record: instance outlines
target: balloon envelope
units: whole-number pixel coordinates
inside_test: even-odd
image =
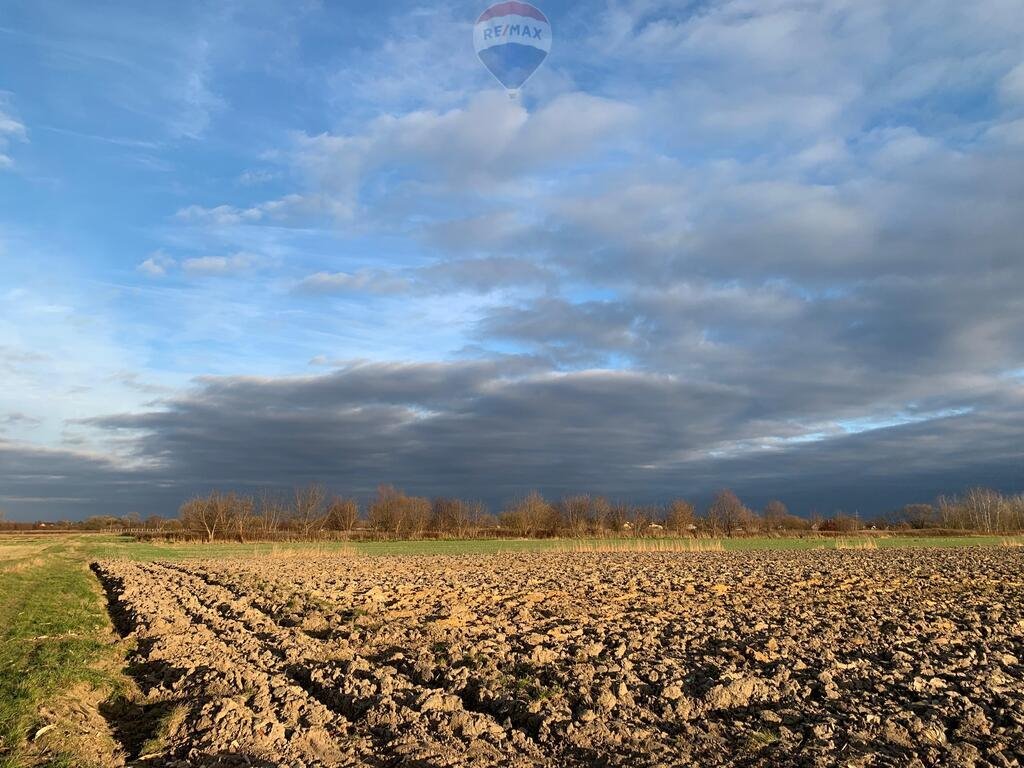
[[[551,44],[551,28],[546,16],[534,6],[524,2],[500,2],[491,6],[481,14],[474,27],[474,47],[481,61],[505,88],[515,90],[521,87],[536,70],[548,55]]]

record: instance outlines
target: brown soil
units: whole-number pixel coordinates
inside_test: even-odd
[[[1014,766],[1024,761],[1024,550],[978,549],[717,553],[546,553],[477,557],[261,559],[182,564],[111,562],[97,564],[119,626],[139,639],[130,670],[156,711],[176,713],[153,724],[148,754],[143,755],[139,733],[126,748],[132,764],[171,766],[592,766]]]

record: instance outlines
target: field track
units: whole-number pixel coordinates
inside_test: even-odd
[[[491,556],[258,558],[179,563],[103,561],[93,566],[108,592],[117,628],[139,640],[129,668],[162,721],[147,733],[125,727],[129,763],[143,765],[364,766],[653,765],[1017,765],[1024,759],[1024,549],[978,549],[696,553],[522,553]]]

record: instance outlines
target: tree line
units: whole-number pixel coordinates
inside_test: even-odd
[[[960,495],[940,497],[935,504],[909,504],[891,513],[866,519],[842,512],[804,517],[793,515],[782,501],[772,500],[758,512],[746,506],[732,490],[721,490],[702,512],[687,499],[677,498],[665,504],[637,505],[588,494],[571,495],[552,501],[535,491],[517,499],[493,515],[484,503],[451,497],[426,498],[410,495],[390,485],[382,485],[364,507],[353,497],[331,494],[323,485],[313,484],[295,489],[290,495],[268,493],[253,495],[216,491],[189,499],[182,505],[176,518],[130,516],[95,516],[79,522],[27,523],[7,521],[0,512],[0,530],[70,530],[93,531],[128,530],[173,537],[241,541],[289,538],[312,540],[327,538],[457,538],[513,536],[527,538],[626,536],[699,536],[772,535],[810,531],[848,533],[863,529],[944,530],[989,533],[1010,533],[1024,530],[1024,495],[1005,495],[986,488],[973,488]]]
[[[220,539],[240,541],[286,537],[310,539],[355,535],[397,539],[511,536],[527,538],[582,537],[614,535],[650,536],[663,535],[693,535],[730,536],[742,533],[808,530],[814,523],[790,513],[781,501],[770,502],[760,515],[744,505],[732,490],[720,491],[702,516],[690,501],[678,498],[665,505],[636,505],[587,494],[572,495],[551,502],[535,491],[514,501],[494,516],[484,503],[451,497],[426,498],[410,495],[390,485],[382,485],[363,510],[354,498],[329,495],[323,486],[313,485],[297,489],[289,500],[271,495],[255,496],[216,492],[190,499],[181,508],[178,519],[166,530],[177,530],[208,541]]]
[[[866,528],[945,529],[992,533],[1024,530],[1024,496],[1005,496],[988,489],[973,489],[960,496],[940,498],[936,505],[912,504],[888,515],[868,520],[844,513],[806,518],[792,514],[782,500],[769,501],[760,512],[747,507],[732,490],[720,490],[702,513],[689,501],[680,497],[665,504],[637,505],[588,494],[569,495],[553,502],[536,491],[515,500],[494,516],[482,502],[449,497],[428,498],[410,495],[390,485],[380,485],[374,498],[363,509],[354,498],[329,494],[323,486],[314,484],[297,489],[289,498],[267,494],[258,497],[217,492],[191,499],[182,506],[177,523],[182,531],[206,540],[228,539],[241,541],[285,537],[313,539],[342,535],[400,539],[511,536],[527,538],[615,536],[727,536],[811,531],[850,532]]]

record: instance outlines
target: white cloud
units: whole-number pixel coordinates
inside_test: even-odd
[[[878,145],[872,160],[883,169],[909,164],[933,156],[942,149],[942,144],[933,138],[921,135],[916,129],[905,126],[876,130],[865,137],[865,144],[871,146]]]
[[[238,207],[230,205],[222,205],[210,208],[197,205],[191,205],[176,211],[175,218],[179,221],[190,224],[215,228],[226,228],[244,225],[267,223],[287,223],[301,218],[323,214],[333,215],[335,213],[333,201],[322,196],[297,194],[292,193],[277,199],[267,201],[248,207]]]
[[[137,266],[137,270],[151,277],[164,277],[171,271],[180,267],[187,274],[195,276],[221,276],[235,274],[247,271],[260,263],[260,258],[250,253],[240,252],[225,256],[208,256],[187,258],[179,261],[158,249]]]
[[[356,104],[374,113],[413,108],[448,108],[461,102],[467,90],[473,89],[475,83],[488,82],[489,77],[463,44],[472,36],[472,20],[454,8],[435,6],[397,14],[390,20],[390,29],[378,48],[362,52],[355,63],[346,66],[328,78],[329,98],[342,112],[350,112]]]
[[[1016,120],[1010,121],[994,125],[985,134],[995,140],[1010,145],[1024,145],[1024,118]]]
[[[736,92],[694,93],[693,97],[702,99],[704,103],[700,112],[700,122],[708,129],[741,133],[770,126],[786,126],[800,133],[812,133],[824,130],[835,123],[855,94],[848,88],[839,87],[829,93],[790,93],[768,92],[744,95],[738,99]]]
[[[636,109],[626,103],[580,93],[563,94],[532,113],[520,103],[509,100],[503,93],[485,92],[471,100],[467,106],[443,112],[420,111],[399,115],[385,115],[370,122],[362,133],[300,137],[294,161],[316,187],[321,209],[329,208],[341,218],[353,218],[360,209],[361,196],[378,171],[388,173],[392,190],[432,197],[442,194],[466,194],[508,186],[532,175],[555,171],[592,152],[606,139],[619,136],[639,118]]]
[[[0,111],[0,135],[24,140],[27,136],[25,126],[21,123],[2,111]]]
[[[1007,73],[1000,82],[999,87],[1000,96],[1006,102],[1010,104],[1024,106],[1024,62],[1022,62]]]
[[[412,286],[409,280],[397,274],[375,270],[360,270],[354,273],[338,272],[320,272],[310,275],[299,282],[294,289],[296,293],[317,294],[327,294],[357,292],[384,294],[404,293]]]
[[[359,133],[299,136],[290,159],[306,179],[306,190],[249,206],[221,205],[213,207],[191,205],[178,210],[175,217],[179,222],[215,228],[272,223],[287,225],[320,216],[353,224],[365,212],[364,195],[407,196],[406,203],[413,205],[441,195],[466,195],[487,189],[508,191],[523,179],[555,171],[596,150],[605,139],[618,138],[639,119],[637,110],[627,103],[580,93],[563,94],[532,113],[501,93],[484,92],[466,106],[445,112],[423,111],[377,117]],[[376,174],[387,175],[383,184]]]
[[[27,141],[27,131],[23,123],[11,116],[5,109],[7,100],[4,93],[0,91],[0,169],[7,169],[13,167],[14,161],[7,152],[9,146],[12,141]]]
[[[279,173],[265,169],[247,170],[238,177],[238,183],[244,186],[258,186],[274,180],[279,177]]]
[[[180,210],[175,214],[175,218],[182,222],[218,226],[232,226],[244,223],[252,223],[260,221],[264,216],[263,211],[258,208],[252,208],[244,209],[228,205],[223,205],[211,208],[195,205],[191,205]]]
[[[204,276],[223,276],[235,274],[247,271],[254,267],[259,261],[254,255],[246,253],[236,253],[229,256],[211,256],[191,258],[182,261],[182,268],[189,274]]]
[[[794,158],[794,162],[798,167],[811,169],[826,165],[847,162],[850,156],[845,141],[832,137],[831,139],[821,139],[805,149],[798,151]]]
[[[209,126],[212,114],[224,108],[225,101],[210,89],[208,82],[210,78],[210,65],[209,61],[210,45],[206,39],[200,38],[191,44],[180,57],[182,69],[177,80],[173,82],[168,89],[171,99],[177,101],[179,108],[170,119],[171,128],[178,135],[194,139],[201,138]]]
[[[137,270],[152,277],[162,277],[166,275],[168,270],[177,265],[174,259],[163,252],[159,250],[154,252],[145,260],[138,265]]]

